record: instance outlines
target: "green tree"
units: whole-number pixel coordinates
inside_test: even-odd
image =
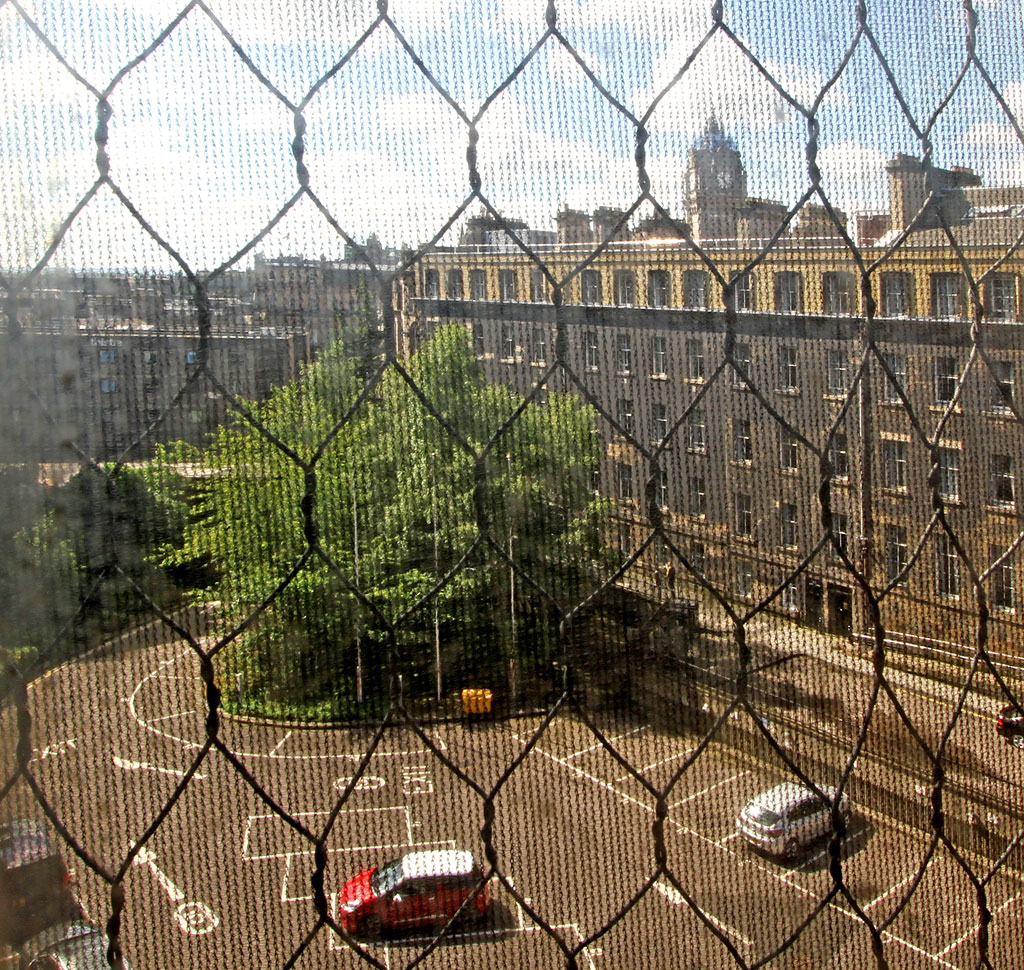
[[[351,708],[358,668],[367,697],[386,688],[386,658],[395,656],[412,689],[433,690],[438,648],[447,679],[462,687],[471,679],[501,677],[510,657],[543,662],[556,635],[559,607],[573,606],[593,583],[594,566],[602,559],[605,507],[590,491],[591,472],[602,454],[593,411],[573,396],[550,393],[544,403],[525,404],[509,387],[487,383],[462,327],[449,324],[438,331],[407,363],[409,382],[398,367],[388,368],[370,399],[361,399],[360,363],[338,341],[298,379],[253,408],[261,429],[242,419],[219,430],[206,450],[168,457],[200,463],[204,471],[181,548],[165,549],[165,564],[209,560],[218,574],[209,591],[236,621],[251,615],[274,593],[270,607],[221,655],[221,676],[230,684],[240,674],[247,704],[255,709],[325,717],[344,716]],[[312,475],[318,548],[289,582],[283,582],[308,550],[302,509]],[[502,554],[510,552],[524,575],[515,575]]]

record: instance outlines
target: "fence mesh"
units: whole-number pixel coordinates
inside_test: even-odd
[[[1011,274],[1024,232],[1009,195],[1007,232],[978,244],[944,205],[933,154],[960,138],[1009,180],[1024,137],[1014,111],[1021,18],[998,3],[678,4],[638,11],[640,54],[624,41],[611,8],[556,2],[508,6],[389,3],[267,12],[197,2],[173,11],[135,13],[109,37],[104,5],[57,12],[3,0],[0,15],[10,105],[3,132],[9,179],[1,280],[5,301],[6,660],[0,819],[44,818],[76,875],[76,911],[103,926],[111,966],[627,966],[761,967],[1015,966],[1020,949],[1020,767],[992,724],[1020,690],[1013,645],[989,649],[995,616],[1013,640],[1013,558],[1023,536],[1012,495],[1022,416],[1006,356],[1020,349],[1018,327],[994,328],[993,284]],[[658,412],[594,382],[578,293],[641,216],[659,221],[720,302],[689,391]],[[712,572],[663,499],[669,474],[689,483],[691,508],[734,487],[674,464],[684,445],[720,448],[738,466],[752,462],[751,424],[812,471],[791,506],[803,525],[800,556],[758,574]],[[780,258],[798,268],[817,245],[792,233],[813,208],[854,281],[819,364],[831,403],[788,408],[746,323],[741,281]],[[755,243],[723,249],[698,233],[678,205],[687,99],[725,123],[770,113],[749,144],[789,195]],[[234,352],[219,349],[255,256],[322,245],[345,248],[365,283],[321,341],[294,327],[287,350],[247,319]],[[963,277],[958,327],[921,323],[919,344],[949,347],[946,393],[922,407],[896,354],[881,281],[931,219],[934,267]],[[354,873],[410,850],[472,849],[481,867],[468,895],[410,885],[437,919],[425,930],[377,936],[338,903]],[[781,863],[739,851],[733,820],[749,797],[785,779],[809,787],[828,804],[817,853]],[[902,229],[866,244],[840,211],[834,159],[856,163],[912,155],[927,180]],[[438,305],[425,268],[454,266],[453,233],[478,210],[494,229],[489,252],[540,277],[541,300],[483,294]],[[605,239],[566,247],[543,244],[509,213],[532,182],[540,209],[571,195],[582,176],[621,201]],[[964,483],[984,479],[1009,514],[995,533],[950,494],[950,440],[984,439],[996,404],[1004,450],[982,469],[955,466]],[[526,383],[489,381],[477,367],[476,324],[549,326]],[[841,629],[826,634],[788,618],[789,590],[818,574],[849,596],[827,602]],[[97,379],[90,405],[66,403],[84,333],[102,365],[133,346],[132,371]],[[925,508],[875,521],[911,459],[893,441],[917,455]],[[723,512],[722,533],[756,534],[757,478]],[[293,307],[331,285],[310,259],[285,296]],[[366,213],[426,241],[405,248],[368,239]],[[922,572],[955,605],[941,614],[904,592]],[[118,383],[135,387],[130,434],[111,409]],[[877,112],[893,127],[880,150],[857,144]],[[747,414],[716,425],[722,394],[740,388]],[[84,304],[108,306],[127,325],[94,327]],[[585,156],[599,140],[620,141],[613,166]],[[836,122],[856,83],[873,97]],[[909,613],[932,630],[894,642]],[[670,301],[643,319],[677,330]],[[488,916],[467,930],[460,922],[490,895]],[[882,410],[900,415],[900,436],[879,431]],[[163,128],[188,147],[144,143]],[[272,302],[286,285],[268,274],[260,284]],[[742,560],[743,542],[722,552],[723,568]],[[550,126],[516,124],[531,106]]]

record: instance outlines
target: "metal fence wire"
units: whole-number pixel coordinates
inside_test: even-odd
[[[304,5],[275,14],[196,1],[171,12],[136,11],[112,37],[106,4],[54,9],[0,0],[5,78],[4,402],[5,665],[0,819],[41,821],[76,877],[71,913],[101,926],[110,966],[1017,967],[1023,941],[1019,751],[996,736],[995,715],[1021,696],[1012,564],[1022,537],[1013,470],[1024,458],[1012,368],[1020,352],[1020,185],[986,197],[966,162],[1007,183],[1020,171],[1020,14],[997,2],[691,3],[628,12],[581,3]],[[395,914],[418,893],[436,921],[401,933],[348,921],[353,874],[417,849],[426,868],[468,848],[480,865],[469,894],[415,879],[388,902]],[[769,218],[737,242],[678,199],[692,143],[728,155],[743,121],[750,183],[790,201],[741,200]],[[811,788],[825,803],[821,840],[790,860],[741,850],[734,820],[749,798],[785,780]],[[835,172],[896,157],[921,180],[902,225],[848,220]],[[615,208],[605,233],[547,238],[511,215],[531,188],[540,208],[607,192]],[[343,262],[362,280],[325,334],[312,336],[302,315]],[[789,305],[780,272],[847,273],[819,312]],[[642,347],[688,364],[665,375],[668,397],[629,388]],[[162,126],[201,148],[155,162],[145,137]],[[927,282],[903,320],[890,300],[897,271]],[[282,258],[329,239],[346,260]],[[776,270],[774,293],[754,305],[743,284]],[[803,387],[778,381],[807,343]],[[803,471],[799,484],[780,485],[779,450]],[[256,295],[285,309],[261,334]],[[519,143],[507,130],[531,110],[544,116]],[[190,171],[205,151],[231,157],[222,170]],[[938,275],[959,280],[946,313]],[[475,218],[487,238],[456,237]],[[670,115],[693,100],[697,122]],[[618,137],[604,163],[586,156]]]

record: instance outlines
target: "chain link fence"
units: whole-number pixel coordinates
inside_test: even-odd
[[[52,13],[4,0],[0,12],[11,91],[35,71],[31,98],[54,109],[5,120],[5,147],[25,191],[10,191],[0,279],[5,309],[4,540],[8,553],[0,819],[45,819],[76,875],[76,912],[103,926],[110,966],[622,966],[710,967],[1013,966],[1020,947],[1020,766],[995,734],[994,714],[1019,696],[1013,560],[1024,533],[1014,510],[1022,412],[1014,393],[1021,199],[986,200],[1003,218],[1000,238],[970,239],[934,149],[960,137],[1010,181],[1024,138],[1012,108],[1021,83],[1004,58],[1020,46],[999,3],[775,5],[767,12],[721,2],[654,8],[642,22],[664,63],[627,98],[622,79],[639,70],[606,10],[553,1],[497,11],[507,36],[488,31],[483,6],[296,8],[292,22],[200,3],[136,20],[116,44],[70,16],[65,28],[106,53],[92,62],[54,37]],[[637,218],[653,220],[709,282],[699,389],[657,412],[653,443],[639,428],[642,402],[590,378],[600,354],[622,355],[578,306]],[[815,468],[794,516],[809,524],[794,562],[777,561],[750,585],[736,571],[757,506],[714,506],[729,484],[701,478],[690,489],[721,521],[717,574],[664,496],[677,454],[702,441],[749,465],[753,420]],[[740,247],[714,243],[666,186],[683,175],[682,135],[659,121],[677,95],[732,121],[761,110],[750,92],[800,129],[792,145],[769,124],[749,140],[791,198]],[[794,268],[818,257],[797,229],[812,211],[855,283],[828,330],[844,358],[821,356],[832,404],[781,407],[764,363],[779,343],[757,343],[743,279],[781,260]],[[606,184],[629,186],[603,240],[567,246],[541,239],[510,214],[532,148],[551,169],[541,207],[572,186],[572,143],[503,138],[517,85],[568,130],[626,133]],[[480,878],[422,934],[369,939],[338,904],[352,874],[408,850],[472,849]],[[861,158],[855,108],[836,135],[834,109],[853,75],[894,109],[889,151],[917,159],[924,189],[889,236],[849,224],[823,157]],[[882,281],[920,231],[933,233],[923,266],[962,278],[956,326],[922,311],[903,343],[950,347],[949,394],[923,408],[892,345],[896,329]],[[793,866],[738,852],[733,820],[749,796],[784,779],[809,787],[829,803],[817,856]],[[177,86],[206,96],[217,81],[219,97],[195,143],[236,158],[224,177],[249,184],[239,206],[176,156],[154,174],[133,125],[148,112],[170,130]],[[997,532],[951,493],[950,441],[985,440],[996,401],[1005,463],[980,472],[1003,505]],[[540,294],[430,293],[429,275],[471,264],[536,274]],[[876,520],[908,461],[887,440],[921,452],[919,532]],[[831,614],[858,613],[828,633],[795,621],[786,597],[815,575],[850,595],[825,602]],[[377,205],[394,216],[393,192],[422,244],[385,246],[349,224]],[[651,278],[650,309],[615,312],[652,333],[696,332]],[[491,364],[530,339],[502,329],[541,320],[549,337],[514,378]],[[330,238],[354,277],[332,282],[327,260],[262,259],[263,249],[292,253]],[[424,128],[381,151],[394,102]],[[476,210],[496,237],[475,250],[452,239]],[[403,195],[392,161],[422,155],[425,179]],[[739,387],[752,417],[716,426],[723,394]],[[922,574],[955,606],[904,596],[908,578]],[[46,163],[67,142],[71,161],[92,153],[94,166],[56,176]],[[345,299],[319,308],[322,332],[307,327],[312,299],[334,287]],[[153,185],[168,182],[178,201],[153,216]],[[488,892],[492,903],[482,926],[460,926]],[[879,431],[881,411],[903,420],[901,437]],[[824,51],[814,70],[798,65],[799,48]],[[288,118],[264,139],[253,117]],[[363,96],[379,98],[380,116],[359,116]],[[781,309],[765,325],[806,327]],[[732,70],[751,80],[720,97]],[[93,389],[80,395],[85,346]],[[206,244],[242,236],[226,256]],[[618,267],[657,265],[634,253]]]

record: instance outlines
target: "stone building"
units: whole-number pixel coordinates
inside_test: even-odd
[[[866,264],[882,258],[865,278],[843,239],[845,213],[807,205],[766,254],[761,249],[782,223],[784,205],[746,196],[746,176],[737,150],[713,120],[688,156],[686,228],[717,270],[716,276],[671,221],[660,219],[662,232],[643,221],[626,230],[585,265],[607,228],[607,216],[558,213],[558,243],[533,249],[561,286],[561,308],[534,262],[519,251],[460,247],[428,253],[418,268],[422,296],[410,300],[403,326],[420,334],[448,318],[464,322],[489,376],[528,392],[552,362],[559,326],[567,336],[566,368],[550,375],[547,391],[585,387],[601,405],[605,456],[593,482],[615,502],[624,555],[650,534],[652,502],[685,563],[674,563],[679,581],[696,597],[705,583],[733,601],[755,604],[773,596],[770,608],[841,635],[869,635],[867,584],[880,597],[883,623],[906,643],[973,643],[979,589],[988,597],[992,649],[1019,655],[1022,631],[1016,545],[1024,527],[1024,498],[1015,478],[1024,465],[1024,438],[1016,377],[1024,372],[1021,284],[1024,256],[1014,244],[1024,229],[1024,195],[1019,187],[984,187],[970,169],[930,170],[903,156],[889,164],[891,210],[857,219]],[[653,589],[659,571],[674,557],[655,542],[631,572],[631,582]],[[822,524],[820,494],[827,487],[832,513],[830,531]],[[962,546],[963,555],[935,515],[938,508]]]

